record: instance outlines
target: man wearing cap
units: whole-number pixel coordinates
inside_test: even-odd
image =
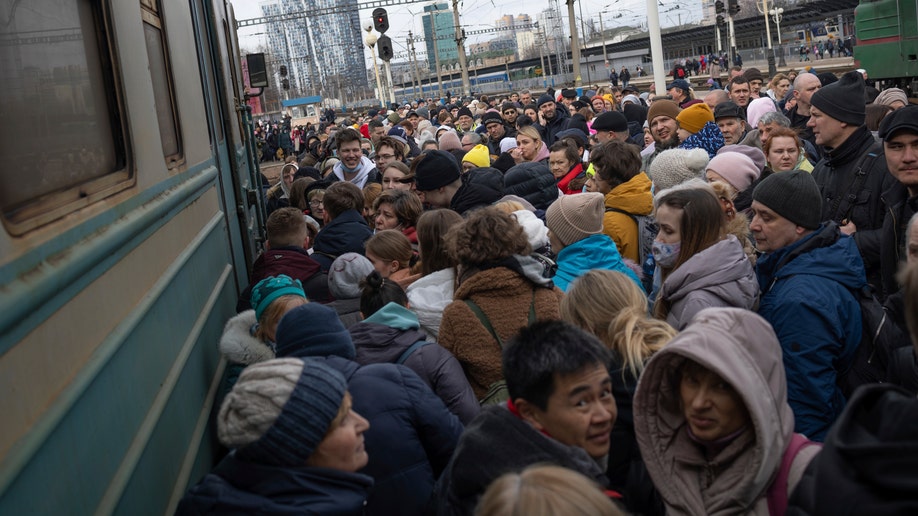
[[[558,109],[553,97],[546,93],[540,96],[538,100],[537,105],[539,112],[539,122],[537,126],[543,142],[547,145],[555,142],[557,133],[568,128],[570,121],[570,116],[568,108]]]
[[[883,293],[887,297],[900,289],[896,276],[907,255],[906,243],[907,239],[907,224],[918,210],[918,106],[912,105],[897,110],[885,117],[880,126],[879,135],[882,140],[887,167],[890,175],[896,179],[895,183],[884,191],[882,196],[887,208],[881,236],[880,263]]]
[[[821,88],[821,83],[816,75],[811,73],[801,73],[795,79],[793,85],[793,97],[796,102],[794,107],[788,110],[786,114],[791,123],[791,127],[799,131],[800,137],[812,143],[819,150],[814,137],[812,129],[807,125],[810,119],[811,99],[814,94]],[[815,156],[818,158],[822,156]]]
[[[854,293],[866,284],[864,265],[853,239],[843,234],[834,222],[821,223],[819,215],[823,200],[818,187],[810,174],[797,170],[770,175],[755,188],[751,208],[754,215],[750,227],[758,250],[765,254],[757,261],[756,270],[762,294],[758,311],[773,327],[781,343],[787,380],[788,399],[795,416],[795,431],[820,442],[845,406],[845,399],[836,382],[839,371],[845,371],[851,365],[862,335],[860,308]]]
[[[561,92],[561,101],[565,108],[570,112],[570,107],[573,102],[577,99],[577,94],[576,90],[564,88]]]
[[[676,119],[681,111],[677,103],[670,100],[655,100],[648,111],[647,120],[653,140],[654,149],[648,154],[643,157],[642,170],[647,171],[652,161],[659,153],[669,149],[678,147],[680,143],[678,132],[679,125]]]
[[[686,103],[694,99],[691,94],[690,84],[685,79],[676,79],[667,86],[667,93],[671,96],[673,101],[677,103],[680,107],[684,108]]]
[[[505,119],[499,114],[491,111],[485,113],[481,119],[481,125],[484,126],[488,136],[488,143],[489,153],[496,156],[501,154],[500,145],[501,140],[505,138],[515,138],[516,134],[516,129],[507,123],[505,123]],[[511,109],[516,113],[516,108],[506,108],[507,103],[504,104],[505,109]]]
[[[457,110],[457,131],[461,133],[473,131],[474,118],[470,108],[466,107],[462,107]]]
[[[764,81],[763,73],[758,68],[748,68],[743,75],[748,80],[750,89],[750,98],[755,99],[760,97],[760,91]]]
[[[811,116],[807,126],[812,128],[818,145],[823,147],[826,156],[814,167],[813,175],[823,195],[821,219],[837,222],[844,234],[853,235],[868,270],[868,279],[874,286],[879,283],[878,272],[881,229],[886,212],[880,195],[894,182],[886,168],[881,145],[877,143],[865,125],[864,82],[861,74],[853,71],[847,73],[838,81],[817,91],[812,97]]]
[[[592,129],[596,131],[595,137],[598,142],[602,143],[616,139],[627,143],[630,135],[627,120],[623,114],[617,111],[603,112],[593,120]]]
[[[741,108],[735,103],[731,101],[727,101],[717,106],[714,110],[714,115],[715,121],[723,136],[725,145],[738,144],[751,144],[745,141],[749,135],[749,129],[745,120],[745,114]]]
[[[455,158],[448,152],[437,150],[427,152],[416,158],[412,165],[415,172],[415,180],[417,193],[423,203],[433,208],[446,208],[451,209],[461,214],[472,208],[489,205],[498,200],[503,194],[499,191],[482,182],[475,181],[473,172],[461,177],[461,170]]]

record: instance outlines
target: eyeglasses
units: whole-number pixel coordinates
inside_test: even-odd
[[[516,112],[516,110],[506,110],[508,111],[504,111],[503,114],[515,114]]]
[[[322,206],[323,204],[323,200],[313,200],[309,202],[310,206],[315,207]]]
[[[393,154],[377,154],[376,157],[376,159],[391,159],[395,158],[395,155]]]

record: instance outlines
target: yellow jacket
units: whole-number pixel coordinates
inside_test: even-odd
[[[651,214],[653,209],[653,197],[651,191],[652,182],[646,174],[641,172],[630,180],[617,186],[605,195],[605,204],[606,210],[603,221],[603,232],[614,240],[622,257],[638,263],[640,250],[639,238],[637,225],[633,218],[627,214],[608,210],[613,208],[627,212],[636,216]]]

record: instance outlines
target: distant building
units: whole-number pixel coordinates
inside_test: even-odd
[[[453,14],[447,3],[438,3],[424,6],[422,20],[429,70],[435,71],[436,65],[435,56],[438,55],[441,66],[451,64],[458,61],[458,52],[455,37],[455,28]]]

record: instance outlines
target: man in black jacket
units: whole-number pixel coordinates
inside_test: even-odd
[[[879,286],[880,236],[885,214],[881,194],[892,185],[893,179],[888,173],[880,145],[865,126],[864,81],[862,75],[854,71],[847,73],[837,82],[820,89],[812,95],[809,125],[813,130],[817,144],[825,149],[825,157],[816,165],[812,174],[823,195],[822,220],[838,222],[843,233],[853,236],[867,268],[868,282],[875,286]]]
[[[570,116],[569,111],[565,108],[559,109],[552,96],[546,93],[541,95],[538,100],[538,104],[540,122],[537,127],[544,143],[549,147],[555,142],[557,133],[569,128]]]
[[[504,122],[500,114],[493,112],[486,112],[481,119],[481,124],[485,127],[488,137],[488,142],[489,154],[497,156],[501,154],[500,145],[501,140],[505,138],[515,138],[516,134],[516,130]]]
[[[883,294],[887,296],[897,291],[899,287],[896,276],[902,262],[906,260],[907,225],[918,210],[918,106],[912,105],[892,112],[882,121],[879,134],[884,142],[884,152],[888,170],[897,181],[884,192],[882,197],[887,209],[881,237],[880,262],[883,290]]]

